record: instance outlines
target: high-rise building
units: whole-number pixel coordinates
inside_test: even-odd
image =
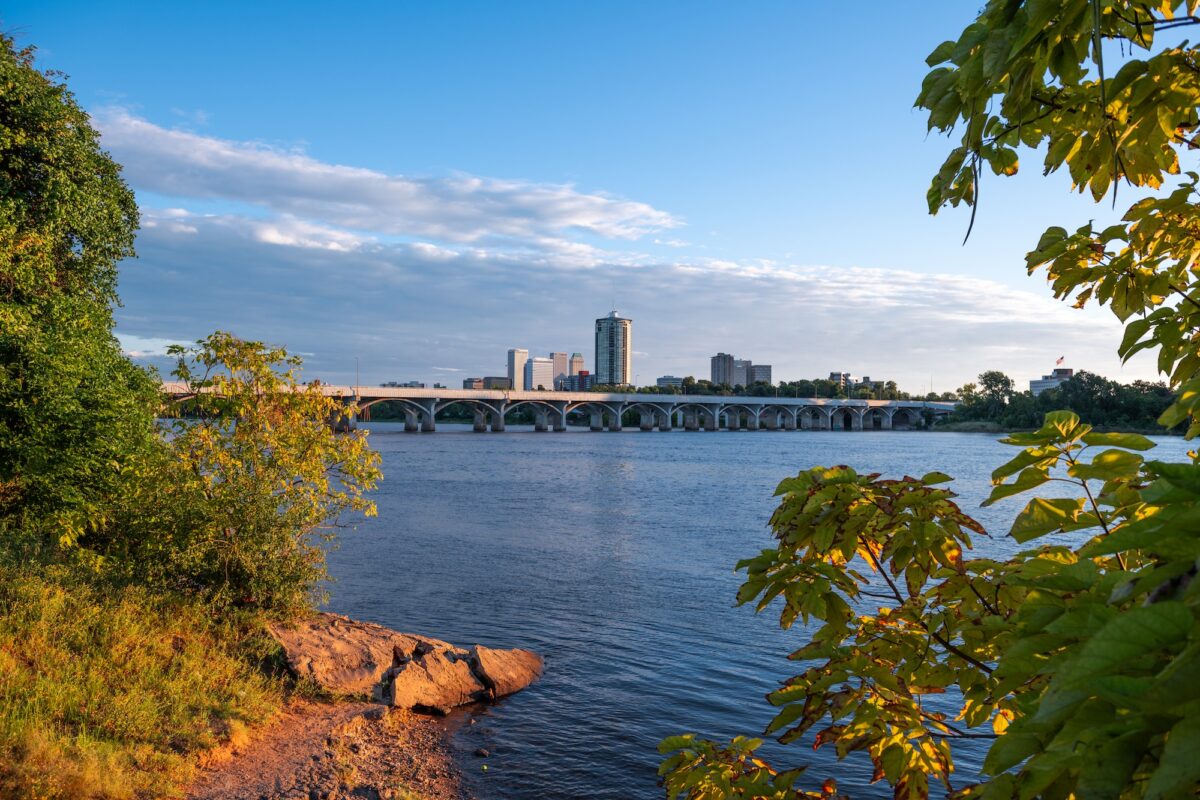
[[[571,376],[577,375],[584,370],[584,359],[581,353],[575,352],[570,356],[568,375]]]
[[[711,358],[711,369],[710,378],[712,384],[719,385],[724,384],[733,385],[734,356],[724,353],[719,353]]]
[[[733,360],[733,371],[731,385],[740,385],[744,386],[748,385],[749,373],[752,363],[749,359],[744,360],[738,359]]]
[[[771,365],[765,364],[754,364],[750,366],[748,378],[749,384],[760,383],[772,383],[772,369]]]
[[[512,389],[519,391],[526,388],[524,381],[525,369],[525,365],[528,358],[528,350],[517,348],[508,350],[508,377]]]
[[[468,378],[463,380],[462,384],[462,388],[468,390],[482,390],[484,387],[484,383],[483,378]]]
[[[551,352],[549,355],[553,365],[553,380],[552,387],[548,386],[548,388],[560,389],[565,379],[569,373],[569,357],[567,353],[563,352]]]
[[[632,383],[632,320],[620,317],[615,309],[606,317],[597,319],[595,323],[595,344],[596,382],[602,385],[628,385]]]
[[[657,378],[656,383],[657,387],[661,388],[676,387],[682,387],[684,378],[675,376],[668,375]]]
[[[512,382],[510,378],[501,376],[489,376],[482,379],[483,384],[482,388],[488,390],[508,390],[512,389]]]
[[[526,361],[524,367],[524,391],[549,390],[554,389],[553,360],[546,357],[533,357]]]

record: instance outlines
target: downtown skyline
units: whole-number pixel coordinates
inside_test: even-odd
[[[954,390],[984,369],[1000,369],[1021,383],[1049,371],[1056,356],[1121,381],[1158,377],[1144,358],[1122,368],[1113,354],[1120,327],[1106,310],[1077,311],[1052,299],[1042,277],[1025,278],[1022,258],[1048,220],[1071,226],[1106,217],[1107,208],[1054,192],[1022,205],[1014,199],[1039,177],[1035,160],[1018,179],[988,183],[972,239],[962,246],[966,214],[926,215],[923,195],[946,142],[925,135],[922,117],[910,111],[930,44],[915,32],[927,27],[954,29],[972,10],[942,1],[916,12],[881,7],[882,24],[863,34],[888,69],[859,68],[846,76],[854,91],[835,91],[815,78],[832,45],[801,49],[773,31],[808,13],[776,3],[737,17],[735,33],[717,5],[687,7],[689,39],[656,55],[636,47],[683,5],[606,18],[588,32],[595,45],[628,54],[597,75],[593,51],[574,59],[569,37],[589,11],[539,6],[541,29],[531,42],[483,5],[464,22],[458,44],[440,55],[416,44],[410,53],[370,47],[344,55],[365,85],[337,89],[305,62],[293,39],[316,35],[301,19],[246,11],[242,27],[254,47],[234,47],[218,66],[200,58],[220,30],[221,4],[201,14],[185,47],[170,37],[181,11],[120,5],[68,14],[23,2],[6,10],[5,25],[41,48],[38,65],[80,76],[71,83],[136,192],[143,215],[137,259],[122,266],[117,332],[128,353],[166,369],[165,347],[221,329],[287,346],[306,360],[306,377],[351,382],[357,357],[363,383],[413,379],[453,385],[466,376],[503,374],[499,357],[513,340],[540,354],[584,338],[595,308],[615,304],[639,322],[634,371],[644,384],[663,374],[704,376],[713,351],[750,352],[783,375],[821,375],[841,363],[867,374],[886,374],[910,389]],[[391,26],[439,29],[451,21],[436,9],[382,10]],[[133,25],[140,46],[124,52],[97,44]],[[637,135],[613,132],[607,117],[638,119]],[[323,119],[312,114],[302,100],[308,90],[323,93]],[[671,120],[712,121],[678,136]],[[723,52],[707,67],[684,51]],[[330,20],[329,37],[360,20]],[[729,157],[714,164],[707,154],[719,143]],[[479,71],[487,58],[496,59],[495,76]],[[537,113],[519,95],[532,87]],[[544,103],[548,94],[573,100],[565,105]],[[855,124],[871,108],[871,131]]]

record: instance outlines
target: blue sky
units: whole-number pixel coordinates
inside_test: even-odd
[[[833,4],[795,3],[583,3],[193,4],[40,2],[9,3],[0,24],[39,50],[41,66],[64,71],[136,190],[144,216],[138,259],[123,266],[118,331],[130,351],[153,362],[167,341],[190,341],[218,328],[283,344],[306,356],[309,376],[345,381],[359,358],[363,382],[416,379],[456,384],[464,376],[501,373],[506,348],[582,351],[590,362],[592,320],[615,304],[634,321],[635,371],[643,384],[662,374],[707,376],[708,356],[720,350],[775,365],[775,379],[817,376],[836,370],[894,379],[909,390],[951,389],[992,367],[1023,381],[1053,367],[1055,359],[1125,380],[1154,376],[1149,361],[1120,366],[1114,354],[1120,329],[1105,311],[1074,311],[1050,299],[1043,280],[1024,276],[1023,255],[1048,224],[1077,225],[1112,212],[1069,193],[1065,174],[1042,178],[1036,155],[1023,157],[1020,177],[985,181],[976,231],[963,247],[964,212],[926,213],[924,189],[950,144],[925,132],[924,116],[912,108],[929,50],[970,21],[975,4],[952,2]]]

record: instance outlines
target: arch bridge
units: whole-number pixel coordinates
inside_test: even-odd
[[[371,406],[386,401],[396,402],[404,408],[406,432],[435,432],[437,415],[452,405],[463,404],[473,411],[475,431],[504,431],[507,412],[527,406],[533,411],[535,431],[566,431],[568,414],[584,414],[592,431],[621,431],[623,418],[631,411],[641,430],[770,430],[903,430],[923,427],[928,420],[952,413],[955,403],[912,400],[889,401],[811,398],[536,391],[469,390],[323,385],[321,390],[353,407],[347,427],[354,427],[356,418]],[[181,400],[187,397],[186,387],[177,383],[163,383],[164,392]]]

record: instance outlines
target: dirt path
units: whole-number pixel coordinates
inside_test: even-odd
[[[390,712],[386,706],[360,702],[322,703],[295,703],[245,745],[216,758],[210,766],[202,768],[186,795],[189,800],[345,800],[352,798],[382,800],[463,800],[458,771],[451,759],[448,746],[449,728],[442,720],[406,712]]]

